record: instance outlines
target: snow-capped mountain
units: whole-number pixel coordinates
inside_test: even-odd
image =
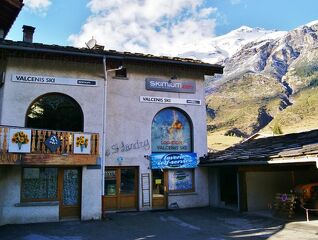
[[[281,37],[287,33],[286,31],[267,30],[260,28],[252,28],[245,26],[241,26],[241,27],[226,34],[221,36],[216,37],[211,40],[201,44],[197,48],[190,52],[186,52],[180,55],[180,57],[188,57],[202,60],[209,63],[224,63],[227,59],[231,57],[239,50],[245,45],[251,42],[255,41],[259,41],[269,39],[275,39]]]
[[[232,55],[223,61],[224,65],[224,74],[215,77],[206,81],[208,115],[210,112],[210,130],[215,131],[228,131],[234,128],[246,136],[256,132],[265,127],[270,121],[280,123],[289,132],[297,127],[298,129],[318,127],[318,77],[318,21],[313,21],[285,33],[279,32],[273,32],[257,38],[237,48],[239,50],[231,50]],[[230,43],[237,43],[234,38]],[[230,33],[240,32],[236,30]]]

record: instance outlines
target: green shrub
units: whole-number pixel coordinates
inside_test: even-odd
[[[274,135],[278,135],[283,134],[282,128],[281,127],[278,121],[276,121],[273,127],[272,131]]]

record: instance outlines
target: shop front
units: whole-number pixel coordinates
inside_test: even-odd
[[[153,154],[150,156],[151,160],[152,180],[152,208],[168,208],[168,198],[170,193],[194,192],[194,170],[193,168],[197,167],[197,159],[196,154],[168,153],[166,154]]]
[[[206,134],[206,114],[204,100],[204,84],[201,70],[195,71],[187,66],[164,63],[144,62],[141,66],[140,62],[125,61],[124,65],[127,70],[126,78],[117,77],[110,74],[107,89],[107,95],[106,154],[104,170],[104,191],[102,199],[103,205],[103,212],[129,210],[137,210],[141,211],[157,209],[183,208],[207,206],[209,202],[207,185],[208,181],[208,175],[206,169],[198,167],[200,157],[207,153]],[[130,174],[130,181],[125,175],[125,169],[131,169],[136,175]]]
[[[178,108],[165,108],[158,112],[154,118],[152,124],[152,153],[150,156],[150,163],[152,175],[152,208],[167,208],[169,195],[171,193],[194,192],[194,168],[196,168],[198,163],[197,154],[192,152],[193,147],[192,138],[192,124],[188,115]]]

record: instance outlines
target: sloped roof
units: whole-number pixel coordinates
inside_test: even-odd
[[[1,0],[0,3],[0,29],[3,29],[4,31],[4,37],[7,35],[11,27],[22,8],[23,6],[23,0]]]
[[[35,52],[50,53],[65,55],[72,55],[86,57],[106,57],[110,59],[132,60],[139,61],[144,61],[162,63],[191,66],[206,69],[208,73],[214,74],[215,73],[223,74],[223,66],[216,64],[212,64],[206,63],[202,61],[188,58],[184,58],[163,56],[157,56],[149,54],[136,53],[126,52],[121,52],[113,50],[92,49],[84,48],[77,48],[69,46],[50,45],[38,43],[30,43],[19,41],[2,40],[4,41],[0,41],[0,49],[4,49]]]
[[[256,139],[251,139],[245,142],[236,145],[225,150],[213,153],[210,153],[206,159],[201,160],[200,165],[205,166],[217,164],[229,164],[227,165],[252,162],[262,162],[272,160],[284,159],[303,156],[316,155],[318,154],[318,130],[312,130],[312,131],[275,136]]]

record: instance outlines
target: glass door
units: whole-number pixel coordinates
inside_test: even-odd
[[[112,210],[133,209],[137,209],[138,191],[138,167],[122,167],[118,168],[105,168],[105,186],[103,200],[103,211]]]
[[[120,177],[119,196],[119,209],[137,209],[137,172],[135,168],[121,168],[122,169],[119,169],[120,173]]]
[[[166,190],[167,190],[166,186],[166,182],[167,176],[166,171],[163,171],[159,169],[154,169],[156,170],[152,170],[152,207],[155,208],[166,208],[167,206],[167,201]]]
[[[81,210],[81,173],[80,169],[76,168],[67,168],[65,169],[61,169],[59,175],[59,198],[60,214],[60,218],[80,218]]]

